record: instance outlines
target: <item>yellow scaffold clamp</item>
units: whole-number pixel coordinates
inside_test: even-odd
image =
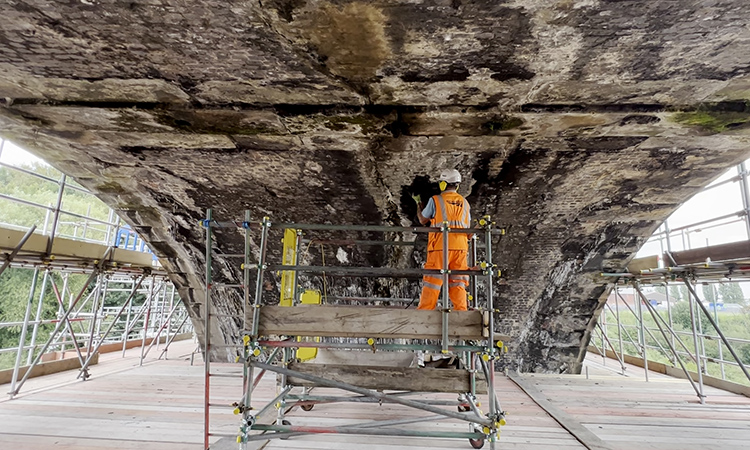
[[[496,346],[501,349],[502,349],[504,345],[502,341],[497,341]]]
[[[478,220],[479,225],[484,227],[487,226],[496,225],[494,224],[496,223],[491,220],[491,216],[487,215],[484,216]]]

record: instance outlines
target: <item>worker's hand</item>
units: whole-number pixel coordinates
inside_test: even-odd
[[[417,194],[412,194],[412,197],[415,202],[417,205],[421,205],[422,203],[421,196]]]

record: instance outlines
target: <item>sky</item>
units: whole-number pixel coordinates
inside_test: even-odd
[[[721,183],[738,175],[737,167],[733,167],[712,183],[707,188],[694,196],[679,208],[668,218],[666,222],[672,230],[688,226],[689,228],[681,232],[673,233],[670,242],[672,251],[678,251],[690,248],[697,248],[747,240],[748,236],[747,227],[741,216],[734,215],[743,211],[741,188],[741,183],[737,180],[723,184]],[[638,253],[637,257],[660,254],[666,249],[666,239],[660,244],[658,240],[653,239],[644,245]],[[729,215],[733,216],[714,223],[692,226],[689,226],[693,224],[715,218]]]
[[[0,154],[0,162],[15,165],[28,165],[35,162],[39,163],[46,164],[44,161],[27,152],[9,141],[0,139],[0,145],[2,145],[2,150]]]

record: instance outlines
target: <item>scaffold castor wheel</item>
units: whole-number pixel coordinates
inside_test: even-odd
[[[471,439],[470,437],[469,441],[472,447],[476,449],[480,449],[484,446],[485,442],[485,438],[475,439]]]
[[[292,424],[291,422],[285,419],[281,422],[282,425],[291,426]],[[288,437],[282,437],[279,439],[284,440],[286,440],[290,438]]]
[[[303,404],[305,405],[301,405],[301,409],[307,412],[313,410],[314,406],[314,404]]]

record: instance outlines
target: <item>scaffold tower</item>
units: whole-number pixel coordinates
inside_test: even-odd
[[[203,310],[205,375],[204,444],[207,449],[216,437],[234,437],[242,450],[251,441],[320,433],[456,438],[468,439],[472,447],[481,448],[487,442],[494,449],[506,415],[494,391],[494,362],[503,355],[505,337],[496,334],[493,327],[494,300],[493,283],[500,272],[492,262],[492,241],[505,233],[488,217],[481,218],[475,228],[450,228],[446,222],[439,227],[409,227],[275,223],[267,217],[254,221],[247,210],[243,220],[218,221],[209,208],[202,224],[206,232],[206,299]],[[297,257],[285,258],[280,265],[269,260],[269,231],[282,229],[286,236],[294,236],[295,256],[305,241],[312,242],[314,233],[440,233],[445,244],[451,232],[472,235],[469,270],[302,265]],[[427,311],[382,305],[404,299],[376,297],[329,297],[333,304],[303,304],[298,279],[300,274],[314,275],[323,273],[348,278],[369,277],[420,278],[426,274],[442,277],[447,288],[449,274],[470,276],[471,301],[469,311],[454,311],[444,288],[438,309]],[[239,432],[235,435],[220,434],[211,429],[210,410],[229,406],[211,401],[211,377],[227,375],[211,371],[212,323],[218,314],[211,302],[227,289],[240,290],[244,300],[242,315],[235,318],[243,323],[242,342],[236,346],[238,364],[242,364],[243,390],[232,407],[239,418]],[[284,416],[287,409],[297,405],[310,412],[316,404],[337,402],[390,403],[414,409],[431,415],[336,426],[295,426]],[[301,360],[295,350],[311,348],[348,354],[348,362],[380,354],[411,355],[417,352],[432,352],[453,357],[456,364],[448,369],[368,364],[332,364]],[[218,251],[216,233],[234,233],[238,230],[244,234],[244,254],[231,256],[238,259],[235,270],[243,276],[239,284],[221,284],[214,279],[212,257]],[[288,289],[292,292],[293,307],[263,303],[263,273],[278,272],[290,275],[294,282],[281,290],[282,305]],[[277,396],[265,404],[257,405],[252,392],[268,371],[277,374]],[[467,425],[467,431],[412,429],[409,424],[437,420],[461,421]],[[348,239],[349,245],[405,245],[404,241]],[[425,398],[424,393],[454,393],[457,399],[449,401]],[[258,238],[260,250],[258,257],[251,254],[251,238]],[[322,395],[312,393],[316,388],[334,388]],[[484,249],[484,260],[476,260],[478,246]],[[478,299],[478,284],[483,284],[483,299]],[[486,394],[487,412],[483,411],[481,397]],[[444,252],[443,268],[448,268],[448,252]]]

